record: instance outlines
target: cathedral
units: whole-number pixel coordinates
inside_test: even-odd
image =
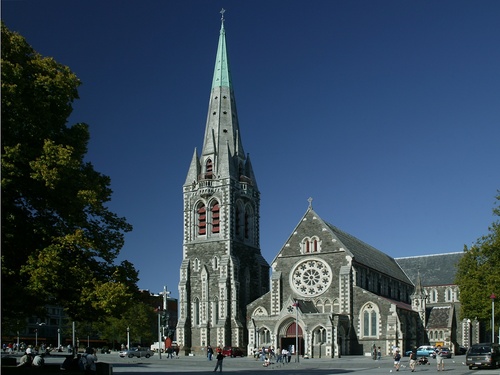
[[[244,348],[249,353],[259,347],[289,348],[295,353],[312,358],[333,358],[351,354],[370,355],[378,346],[384,355],[390,355],[396,346],[408,351],[414,345],[439,343],[456,351],[460,345],[468,346],[479,339],[478,322],[459,319],[460,306],[458,288],[454,283],[454,266],[463,254],[457,253],[395,259],[323,220],[313,209],[311,198],[305,214],[270,264],[261,256],[259,233],[260,194],[249,156],[243,148],[226,44],[226,34],[222,18],[202,149],[199,154],[195,148],[183,188],[183,258],[180,269],[179,296],[179,318],[176,333],[178,343],[187,354],[202,354],[207,346],[218,347],[230,346]]]

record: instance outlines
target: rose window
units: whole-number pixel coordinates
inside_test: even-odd
[[[294,290],[301,295],[311,297],[319,295],[326,291],[330,285],[332,280],[332,273],[328,264],[321,260],[317,259],[312,260],[310,259],[297,264],[294,268],[291,274],[291,284]]]

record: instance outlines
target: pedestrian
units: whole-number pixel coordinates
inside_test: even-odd
[[[437,368],[438,371],[444,371],[444,359],[442,355],[442,352],[441,345],[438,345],[436,348],[435,353]]]
[[[278,346],[276,353],[277,353],[276,362],[277,363],[282,362],[283,356],[282,357],[282,352]]]
[[[44,357],[44,354],[42,353],[37,353],[34,357],[32,362],[32,366],[38,367],[42,367],[44,365],[45,361],[43,357]]]
[[[211,346],[209,345],[208,344],[207,351],[207,357],[209,361],[211,361],[213,356],[213,350]]]
[[[96,372],[96,367],[97,357],[93,348],[88,347],[86,350],[86,358],[87,366],[86,364],[85,374],[88,375],[95,375],[97,371]]]
[[[219,367],[220,371],[221,372],[222,372],[222,368],[224,356],[221,351],[219,351],[216,358],[217,360],[217,362],[215,368],[213,372],[216,372]]]
[[[416,371],[415,370],[416,365],[417,361],[417,349],[418,348],[414,347],[410,355],[410,360],[409,365],[412,372]]]
[[[170,347],[168,347],[166,351],[167,357],[168,360],[169,358],[172,359],[173,357],[173,349]]]
[[[382,355],[381,351],[381,347],[379,346],[377,350],[377,360],[381,360],[381,353]]]
[[[281,354],[282,352],[282,363],[285,364],[287,363],[288,357],[288,351],[287,349],[283,347]]]
[[[400,366],[401,356],[399,350],[396,350],[396,352],[394,356],[394,366],[396,369],[396,371],[399,371]]]
[[[25,353],[20,359],[20,361],[18,365],[16,366],[20,367],[27,366],[31,366],[32,359],[31,355],[25,352]]]

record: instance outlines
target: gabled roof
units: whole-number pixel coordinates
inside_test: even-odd
[[[325,224],[331,229],[334,234],[344,245],[346,249],[352,254],[354,261],[358,263],[406,283],[412,284],[411,283],[407,276],[393,258],[379,250],[371,246],[351,235],[328,223]]]
[[[419,272],[422,286],[455,285],[456,267],[464,253],[458,252],[455,253],[451,253],[431,255],[397,258],[395,260],[414,283],[416,282]]]
[[[325,228],[329,230],[332,237],[338,240],[338,246],[343,248],[346,253],[352,256],[354,262],[377,271],[398,280],[411,285],[411,281],[395,261],[393,258],[372,246],[341,230],[333,225],[325,222],[313,209],[311,204],[308,209],[286,242],[287,243],[293,235],[304,222],[316,222],[318,226],[318,230]],[[272,264],[278,259],[285,248],[282,249],[273,260]]]
[[[448,328],[452,326],[453,310],[453,306],[441,306],[437,307],[432,307],[428,318],[426,327],[427,329],[438,328]]]

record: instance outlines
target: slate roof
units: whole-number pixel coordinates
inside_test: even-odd
[[[433,307],[430,312],[427,322],[426,329],[436,328],[446,328],[451,327],[452,310],[452,306],[441,306],[439,307]]]
[[[325,223],[345,246],[347,251],[351,252],[354,258],[354,261],[394,278],[409,284],[411,284],[411,281],[396,262],[395,259],[366,243],[328,223]]]
[[[418,273],[420,272],[420,275],[422,286],[428,286],[451,285],[455,284],[456,268],[457,265],[464,253],[460,252],[450,253],[431,255],[397,258],[395,260],[415,285]]]
[[[308,301],[300,299],[296,300],[299,304],[299,308],[302,313],[319,313],[319,312],[315,305],[312,301]]]

